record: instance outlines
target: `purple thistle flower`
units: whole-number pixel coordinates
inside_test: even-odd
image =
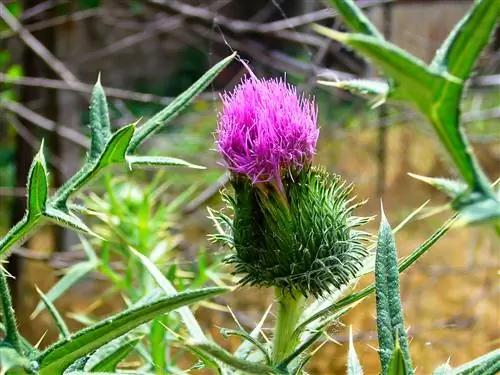
[[[230,170],[235,173],[246,175],[253,183],[270,181],[274,179],[280,182],[281,172],[291,169],[299,170],[310,163],[316,151],[316,145],[319,133],[317,125],[317,108],[313,100],[297,94],[296,88],[281,79],[259,79],[254,77],[244,79],[232,92],[222,95],[223,108],[218,118],[218,124],[216,133],[218,149]]]

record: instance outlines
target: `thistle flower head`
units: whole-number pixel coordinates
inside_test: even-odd
[[[230,170],[235,174],[247,176],[253,183],[270,181],[274,179],[279,179],[283,172],[291,169],[300,171],[304,166],[309,165],[316,150],[316,144],[319,132],[317,126],[317,110],[314,101],[298,94],[295,88],[281,79],[262,80],[252,76],[243,80],[233,91],[222,96],[223,108],[218,118],[218,124],[216,133],[218,149]]]
[[[318,297],[346,285],[357,275],[367,254],[366,245],[370,238],[366,232],[360,231],[358,227],[368,222],[371,218],[353,216],[353,210],[361,204],[352,204],[352,186],[348,185],[338,176],[330,176],[324,169],[313,167],[301,171],[295,176],[283,175],[283,184],[286,197],[286,204],[281,198],[280,193],[275,190],[263,190],[255,187],[248,179],[239,177],[233,178],[234,195],[225,194],[226,203],[234,212],[233,220],[220,212],[217,218],[219,228],[225,228],[225,232],[214,236],[214,239],[229,245],[235,252],[225,260],[235,266],[235,273],[243,275],[240,283],[268,287],[273,286],[285,291],[298,292],[306,296],[312,295]]]

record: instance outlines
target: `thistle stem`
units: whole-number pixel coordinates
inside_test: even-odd
[[[22,355],[22,351],[20,337],[18,330],[13,306],[7,281],[4,270],[0,267],[0,298],[1,310],[3,317],[3,322],[5,329],[6,336],[5,337],[5,341],[11,345],[18,353]]]
[[[278,364],[282,361],[294,351],[299,342],[299,337],[293,338],[294,331],[298,324],[304,310],[306,299],[302,294],[295,292],[284,291],[280,289],[276,288],[276,298],[278,303],[277,314],[273,343],[273,353],[272,358],[274,366]]]

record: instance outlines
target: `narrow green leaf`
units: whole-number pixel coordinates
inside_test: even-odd
[[[317,83],[327,86],[333,87],[350,92],[355,94],[372,97],[379,104],[383,103],[389,94],[390,88],[388,82],[380,80],[354,79],[356,80],[342,81],[325,81],[321,80]]]
[[[300,359],[300,360],[298,364],[295,369],[294,368],[291,372],[292,375],[297,375],[308,374],[302,370],[304,369],[304,368],[313,356],[312,354],[309,354]]]
[[[121,128],[115,132],[107,143],[104,150],[101,155],[97,164],[97,170],[101,169],[111,164],[116,163],[124,162],[129,145],[135,131],[136,124],[131,124]]]
[[[28,373],[32,373],[31,363],[29,359],[21,355],[14,349],[10,347],[6,346],[0,346],[0,375],[9,374],[15,374],[26,373],[22,370],[26,370]],[[17,370],[23,372],[14,372]]]
[[[360,34],[346,34],[318,25],[312,27],[319,33],[334,40],[338,41],[352,48],[373,60],[394,82],[393,86],[390,91],[389,97],[399,100],[403,100],[417,105],[421,110],[426,111],[431,106],[436,88],[440,84],[445,80],[451,80],[457,85],[461,85],[460,81],[454,82],[452,78],[444,75],[436,71],[431,71],[424,62],[413,56],[397,46],[387,41],[378,38]]]
[[[111,128],[106,97],[100,81],[100,73],[92,91],[90,107],[91,144],[89,154],[89,159],[93,160],[98,159],[101,154],[105,149],[106,144],[111,137]]]
[[[237,55],[234,52],[233,54],[225,58],[210,69],[197,81],[164,109],[150,119],[141,127],[137,131],[132,139],[129,149],[129,153],[133,153],[144,140],[162,127],[166,123],[172,119],[194,100],[196,96],[202,92],[213,80],[233,59]]]
[[[357,6],[353,0],[329,0],[332,5],[339,13],[342,17],[345,23],[354,31],[363,34],[383,39],[383,36],[364,14],[361,9]]]
[[[43,303],[50,313],[63,339],[69,339],[71,335],[66,324],[61,316],[53,304],[36,285],[36,290],[38,294],[39,294],[41,298],[41,302]]]
[[[432,186],[445,193],[451,197],[454,198],[465,192],[467,189],[467,185],[460,181],[453,180],[444,178],[440,178],[428,177],[410,173],[407,174],[416,179],[424,182]]]
[[[167,157],[157,156],[159,157],[151,156],[137,156],[130,155],[126,156],[127,163],[132,167],[138,166],[139,167],[147,167],[170,166],[176,166],[192,168],[197,169],[206,169],[206,167],[201,166],[190,163],[181,159],[176,158],[172,157]]]
[[[170,281],[166,278],[151,260],[134,249],[130,248],[130,251],[137,257],[159,286],[167,296],[172,296],[177,294],[177,291]],[[205,340],[206,338],[196,319],[188,307],[180,307],[178,312],[192,338],[199,340]]]
[[[44,213],[44,217],[53,222],[59,225],[99,238],[102,238],[95,233],[80,219],[76,216],[70,213],[69,214],[62,211],[51,206],[47,206]]]
[[[221,335],[225,338],[232,336],[236,336],[241,338],[247,341],[253,345],[255,349],[258,349],[263,355],[267,364],[271,364],[272,361],[266,348],[263,344],[246,332],[241,330],[234,330],[222,328],[221,331]]]
[[[97,263],[92,261],[86,261],[74,265],[70,267],[66,273],[50,290],[45,296],[46,300],[50,303],[54,302],[70,288],[78,282],[82,278],[89,273],[93,271],[97,268]],[[39,314],[39,313],[43,311],[46,306],[41,300],[37,305],[30,317],[31,319],[35,319]]]
[[[382,209],[381,212],[381,222],[378,236],[376,258],[375,273],[375,277],[377,321],[377,330],[379,345],[379,355],[381,363],[382,373],[386,373],[390,367],[391,359],[394,355],[395,348],[401,347],[401,350],[409,375],[414,373],[412,368],[401,303],[399,283],[399,277],[396,248],[391,228]]]
[[[164,374],[167,367],[167,341],[165,335],[166,328],[167,324],[164,323],[166,319],[156,319],[151,322],[150,329],[150,352],[153,364],[159,374]]]
[[[66,367],[77,359],[94,351],[105,344],[162,314],[192,303],[210,298],[229,290],[226,288],[207,288],[204,289],[182,293],[172,297],[165,297],[143,306],[135,307],[101,321],[95,325],[73,334],[70,341],[60,341],[58,342],[41,353],[37,360],[40,366],[39,375],[57,375],[62,373]]]
[[[452,207],[460,212],[461,216],[457,221],[456,226],[462,226],[487,222],[497,222],[500,218],[500,197],[496,199],[473,192],[472,193],[457,197],[452,203]]]
[[[133,332],[125,335],[111,341],[95,351],[88,359],[84,367],[84,371],[95,372],[115,371],[120,362],[125,359],[140,341],[145,334],[137,332]]]
[[[347,375],[363,375],[363,370],[360,363],[354,347],[353,340],[352,330],[352,326],[350,326],[349,333],[349,348],[347,364]]]
[[[462,365],[458,367],[453,370],[453,375],[469,375],[473,374],[476,375],[475,371],[485,367],[496,371],[498,372],[488,373],[488,375],[497,374],[500,370],[496,370],[500,365],[500,349],[496,349],[484,355]],[[478,373],[477,375],[481,374],[486,375],[486,373]]]
[[[242,371],[247,374],[286,374],[286,373],[267,365],[255,362],[247,361],[236,357],[214,343],[206,341],[192,341],[185,343],[189,347],[195,349],[208,355],[222,362],[235,369]]]
[[[407,375],[412,372],[407,371],[407,367],[404,354],[399,345],[396,341],[396,345],[392,353],[388,366],[387,372],[383,372],[384,374],[389,375]]]
[[[463,80],[469,78],[471,72],[482,51],[487,44],[494,30],[500,16],[500,2],[497,0],[476,0],[471,9],[455,27],[438,51],[432,63],[433,68],[446,70],[450,74]]]
[[[40,149],[33,161],[28,175],[27,192],[27,212],[28,220],[30,221],[35,219],[42,215],[45,209],[48,193],[48,181],[47,177],[48,173],[43,152],[43,141]]]

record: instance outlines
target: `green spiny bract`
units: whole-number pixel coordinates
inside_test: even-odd
[[[233,175],[231,180],[234,190],[234,195],[224,194],[226,203],[234,212],[233,221],[221,213],[217,219],[228,229],[226,234],[215,235],[214,239],[230,245],[235,252],[225,260],[235,266],[235,273],[244,275],[239,283],[267,287],[274,286],[286,291],[301,293],[306,296],[312,295],[317,297],[347,284],[358,272],[367,253],[365,244],[369,238],[368,233],[355,229],[367,222],[369,218],[353,216],[352,211],[361,204],[351,204],[354,198],[350,198],[353,185],[348,185],[338,176],[331,176],[322,168],[313,167],[304,169],[296,174],[288,174],[282,177],[283,191],[274,184],[266,183],[253,184],[247,177]]]

